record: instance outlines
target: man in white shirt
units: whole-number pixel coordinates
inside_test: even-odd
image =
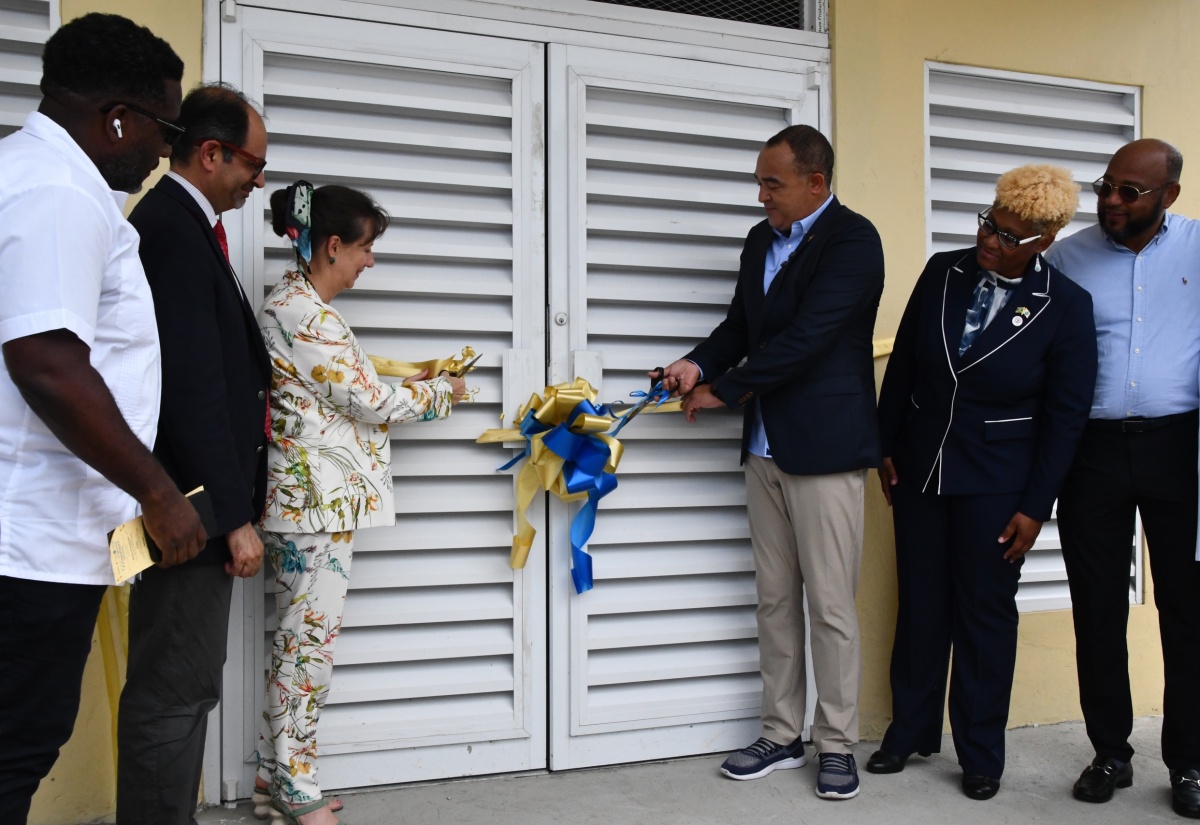
[[[162,551],[164,566],[185,561],[200,551],[206,537],[198,515],[150,452],[158,415],[159,353],[151,297],[137,253],[138,236],[121,215],[126,193],[138,191],[177,133],[182,63],[167,43],[123,17],[93,13],[62,26],[44,48],[41,104],[19,131],[0,142],[0,338],[4,355],[0,378],[0,603],[5,611],[6,661],[0,692],[0,823],[25,824],[32,796],[71,733],[79,703],[82,676],[101,596],[112,578],[105,534],[142,508],[147,531]]]
[[[204,551],[183,566],[148,570],[133,587],[130,599],[128,665],[118,721],[117,825],[192,825],[200,783],[207,716],[220,699],[233,577],[253,577],[260,569],[264,547],[255,530],[263,510],[266,488],[266,417],[272,370],[255,315],[229,262],[225,229],[217,215],[243,206],[254,189],[263,187],[267,136],[262,119],[240,92],[218,83],[193,89],[184,100],[177,122],[186,132],[172,147],[171,169],[133,210],[129,220],[141,236],[140,255],[153,296],[162,356],[163,392],[154,452],[182,492],[204,486],[213,507],[213,525]]]

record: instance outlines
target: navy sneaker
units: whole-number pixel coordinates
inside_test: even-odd
[[[765,738],[759,738],[756,742],[744,749],[729,756],[720,767],[721,772],[732,779],[741,780],[750,780],[760,778],[778,769],[802,768],[806,763],[803,742],[799,739],[787,746],[780,745]]]
[[[817,780],[816,793],[819,797],[827,799],[849,799],[855,797],[861,789],[854,756],[850,754],[819,753],[820,769]]]

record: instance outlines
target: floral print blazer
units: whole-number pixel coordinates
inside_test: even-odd
[[[404,385],[383,382],[341,315],[321,299],[304,275],[289,271],[268,296],[258,319],[272,364],[270,409],[271,417],[266,508],[261,526],[267,531],[303,533],[334,532],[394,524],[395,514],[390,467],[389,423],[446,418],[451,413],[451,383],[443,377]]]

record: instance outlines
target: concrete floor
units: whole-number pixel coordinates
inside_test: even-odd
[[[959,789],[960,774],[949,735],[944,739],[943,752],[926,759],[914,757],[900,775],[875,776],[862,772],[862,794],[850,801],[826,801],[814,795],[815,759],[802,769],[776,772],[760,780],[739,782],[725,778],[717,771],[721,756],[706,756],[579,771],[498,776],[341,793],[348,825],[421,825],[483,823],[490,825],[541,825],[552,823],[611,825],[808,824],[834,821],[839,825],[861,825],[1049,823],[1056,825],[1099,825],[1188,821],[1172,813],[1167,771],[1159,759],[1159,718],[1138,719],[1133,734],[1135,778],[1133,788],[1117,791],[1114,800],[1102,805],[1080,803],[1071,797],[1071,785],[1092,755],[1081,722],[1013,730],[1007,735],[1008,764],[999,794],[985,803],[968,800]],[[199,825],[256,825],[248,803],[234,810],[215,808],[198,815]],[[855,755],[861,768],[878,743],[861,743]]]

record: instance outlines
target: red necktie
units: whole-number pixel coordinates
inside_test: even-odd
[[[213,228],[220,247],[228,263],[230,261],[227,237],[222,223],[219,219],[215,224]]]

